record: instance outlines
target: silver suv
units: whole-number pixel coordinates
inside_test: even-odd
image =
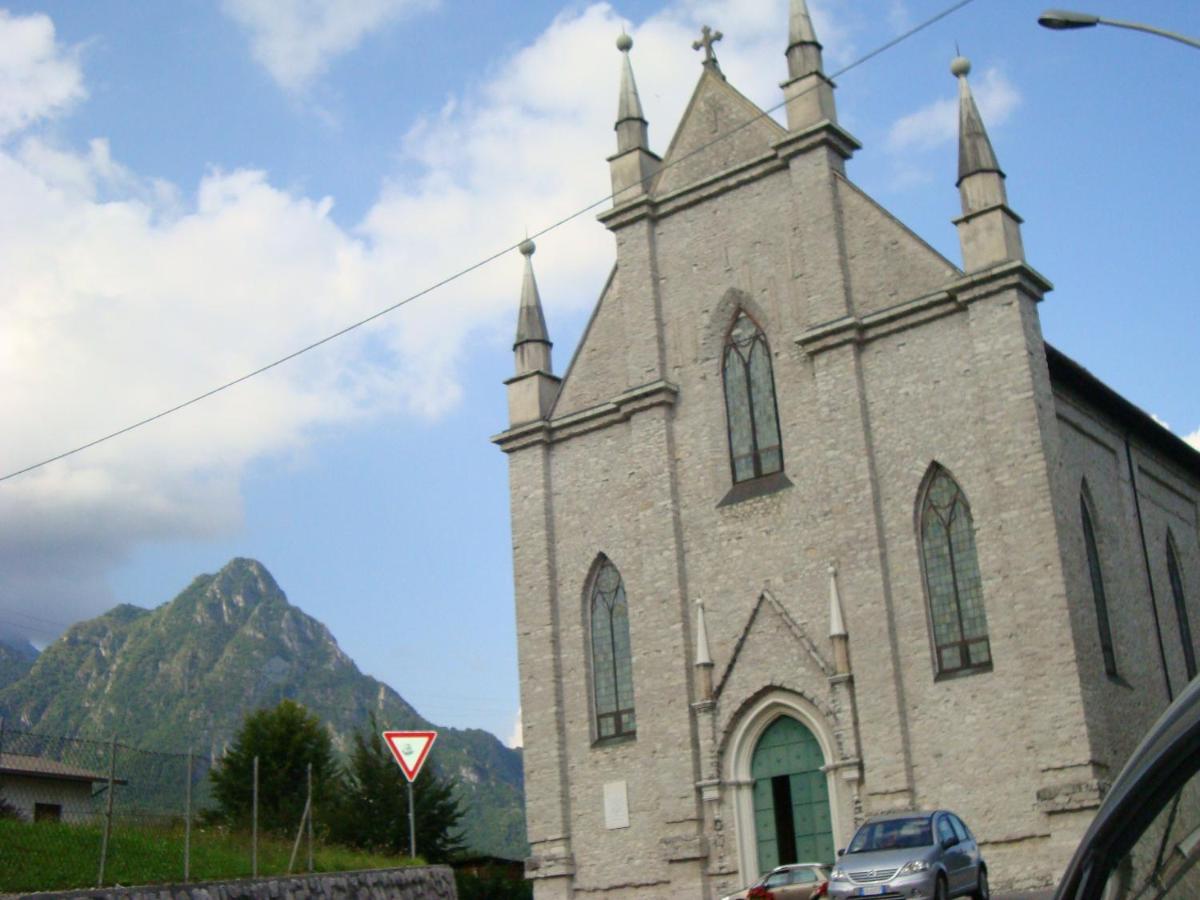
[[[892,813],[871,818],[860,827],[846,849],[839,852],[839,859],[831,874],[828,893],[830,898],[850,898],[869,897],[881,900],[946,900],[950,897],[968,895],[983,900],[989,897],[986,866],[973,835],[956,815],[944,810],[929,812]]]

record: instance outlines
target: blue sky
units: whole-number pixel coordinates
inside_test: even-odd
[[[377,311],[605,195],[620,62],[613,38],[627,27],[653,148],[663,152],[700,70],[689,43],[705,22],[725,32],[717,52],[729,80],[761,105],[776,104],[785,70],[786,0],[677,0],[673,2],[469,4],[423,0],[187,0],[169,4],[13,2],[0,15],[0,228],[0,465],[7,473],[172,405]],[[261,559],[299,607],[325,622],[363,670],[388,682],[437,724],[484,727],[510,740],[518,714],[506,461],[487,439],[502,429],[521,263],[514,253],[282,368],[122,438],[0,485],[0,632],[46,644],[68,624],[124,601],[153,607],[236,554]],[[838,80],[839,117],[865,146],[848,166],[852,178],[949,258],[957,261],[953,47],[973,58],[972,82],[1024,228],[1027,258],[1057,285],[1041,307],[1045,337],[1180,435],[1200,443],[1196,296],[1200,197],[1194,170],[1200,52],[1116,28],[1053,34],[1034,24],[1042,2],[980,0]],[[589,214],[537,240],[536,269],[561,373],[613,259],[610,235]],[[950,4],[947,0],[810,0],[831,73]],[[1088,10],[1200,35],[1200,5],[1087,0]]]

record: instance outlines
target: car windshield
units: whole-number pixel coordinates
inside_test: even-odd
[[[849,854],[891,849],[915,848],[929,846],[933,843],[929,817],[913,817],[892,819],[864,824],[855,835],[846,851]]]

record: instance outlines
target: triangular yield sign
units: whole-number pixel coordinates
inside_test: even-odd
[[[437,731],[385,731],[382,736],[409,783],[415,780],[437,736]]]

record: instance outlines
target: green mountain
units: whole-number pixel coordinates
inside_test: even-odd
[[[383,727],[405,730],[437,729],[387,685],[361,673],[323,624],[290,604],[266,568],[254,560],[234,559],[215,575],[201,575],[173,600],[151,611],[123,604],[94,619],[77,624],[47,648],[10,683],[0,680],[0,712],[14,728],[46,734],[108,738],[115,734],[122,744],[147,749],[219,754],[237,730],[245,713],[290,698],[303,704],[328,724],[339,751],[349,749],[354,731],[366,728],[372,711]],[[479,852],[515,858],[525,856],[522,757],[484,730],[441,728],[429,764],[459,784],[465,809],[464,832],[469,847]]]
[[[26,675],[32,666],[37,656],[37,650],[26,641],[11,641],[0,637],[0,690]]]

